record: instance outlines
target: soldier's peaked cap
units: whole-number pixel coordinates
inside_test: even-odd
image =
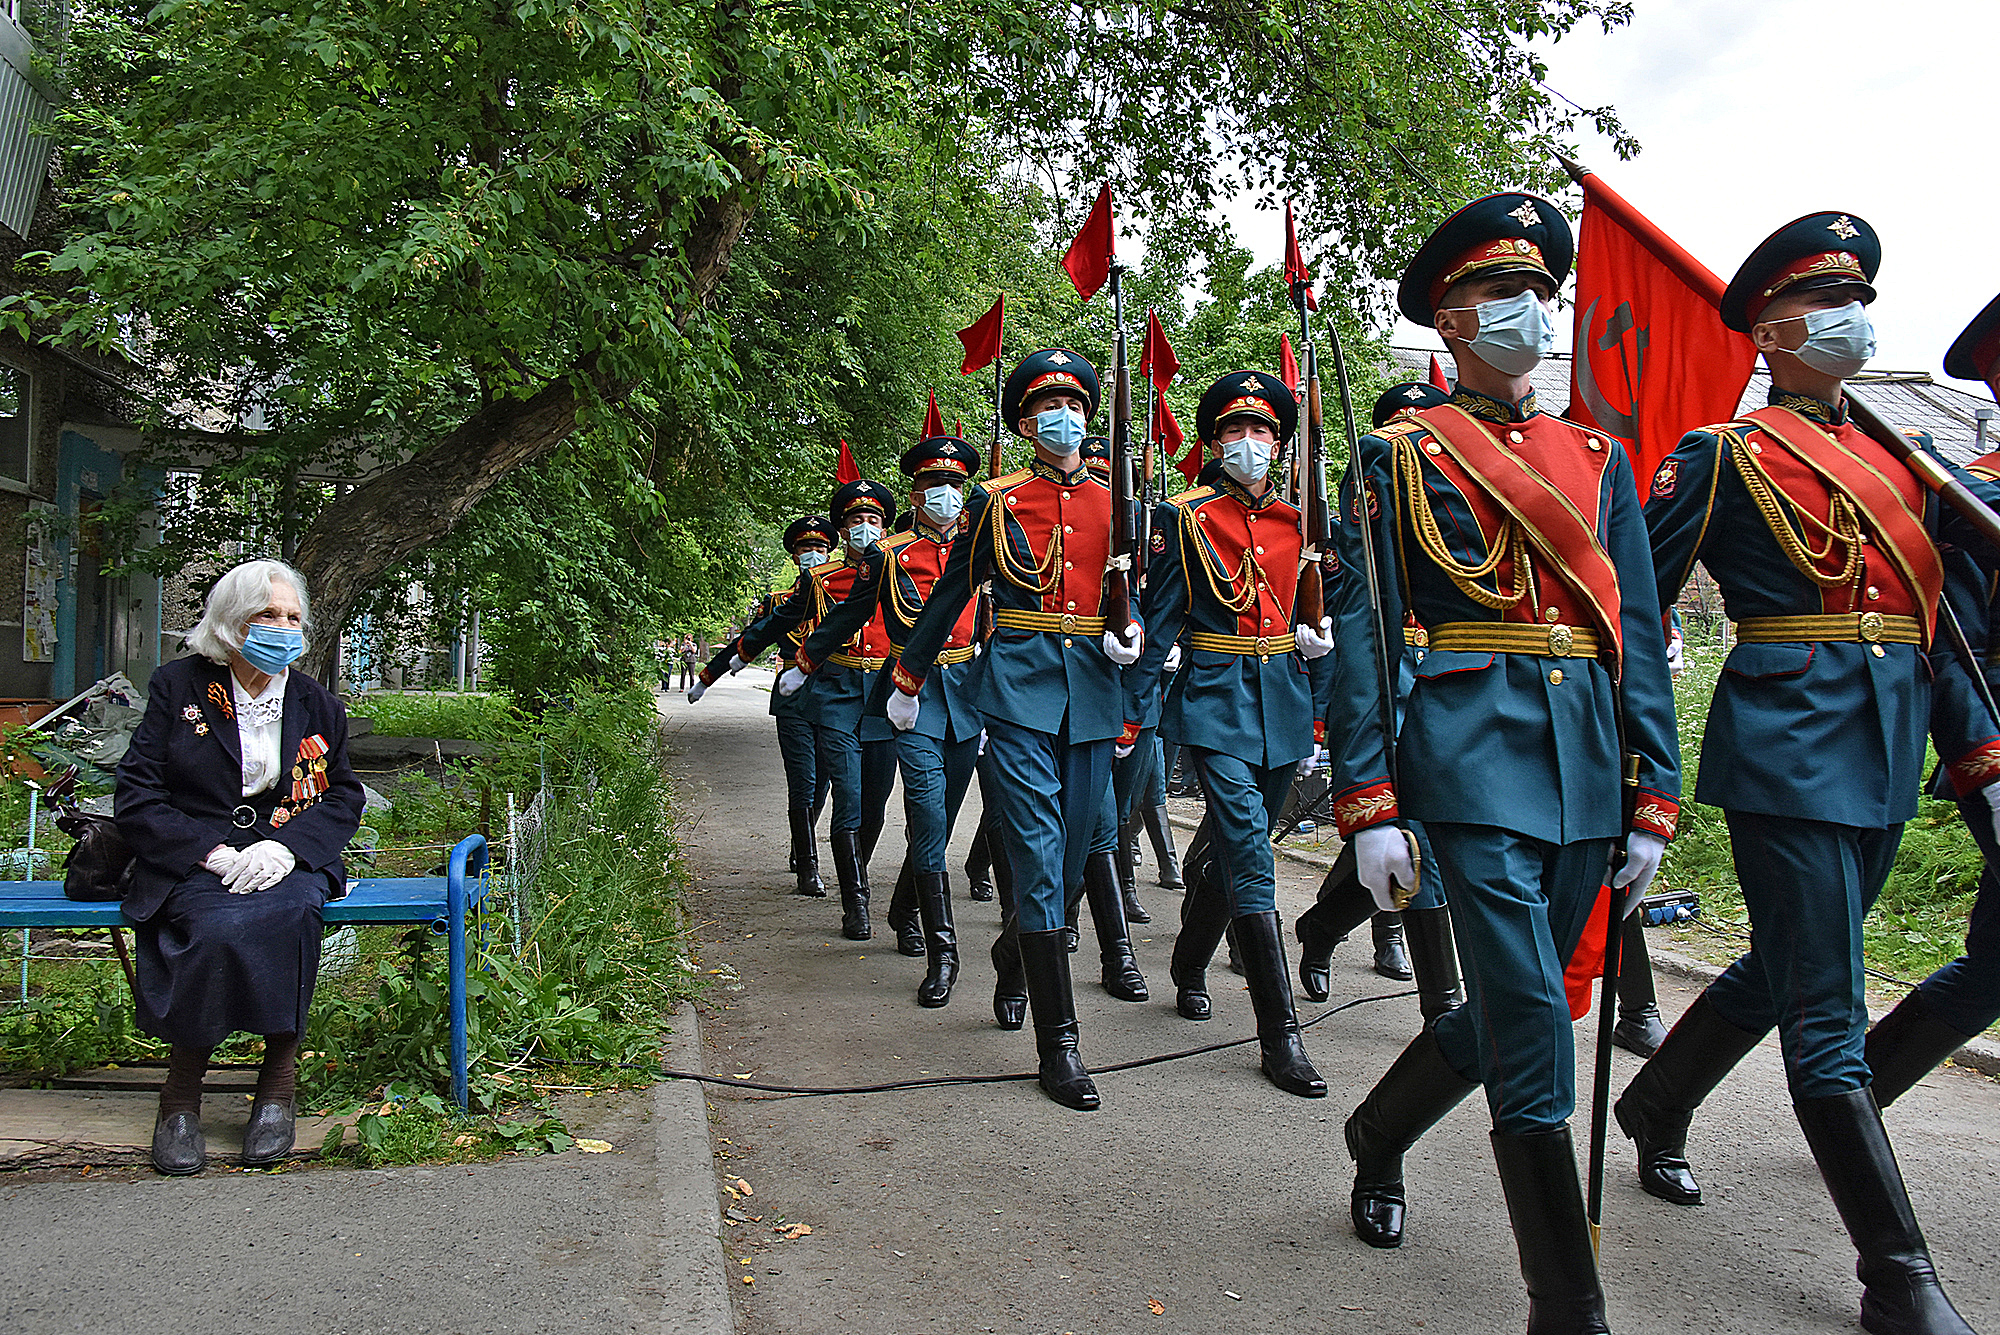
[[[1724,326],[1745,334],[1758,322],[1766,305],[1779,294],[1844,285],[1857,286],[1862,302],[1872,302],[1877,294],[1872,284],[1880,263],[1880,242],[1868,222],[1851,213],[1821,212],[1796,219],[1775,231],[1755,248],[1729,283],[1719,310]]]
[[[783,542],[787,552],[792,551],[802,541],[815,537],[830,546],[837,540],[837,531],[831,519],[823,515],[806,515],[792,522],[784,532]]]
[[[1410,382],[1392,386],[1377,398],[1371,414],[1372,426],[1379,428],[1388,423],[1396,414],[1408,410],[1422,410],[1449,402],[1450,394],[1427,382]]]
[[[1946,373],[1956,378],[1989,380],[2000,367],[2000,296],[1996,296],[1979,313],[1952,344],[1945,357],[1943,365]]]
[[[1297,425],[1298,403],[1292,392],[1279,377],[1262,371],[1236,370],[1219,377],[1202,396],[1196,414],[1197,436],[1204,443],[1215,441],[1222,422],[1232,417],[1253,416],[1269,422],[1275,429],[1279,443],[1289,441]]]
[[[1021,435],[1019,421],[1024,403],[1036,394],[1053,389],[1069,390],[1084,399],[1086,421],[1095,414],[1099,405],[1099,378],[1096,370],[1088,360],[1072,350],[1056,348],[1040,350],[1024,358],[1015,368],[1004,383],[1001,404],[1003,420]]]
[[[1111,457],[1111,443],[1109,437],[1101,435],[1091,435],[1084,438],[1080,446],[1080,454],[1082,458],[1108,461]]]
[[[845,525],[851,512],[857,509],[873,507],[885,520],[897,513],[896,495],[882,483],[866,479],[860,479],[842,485],[833,492],[831,510],[836,525]]]
[[[956,436],[932,436],[920,441],[903,455],[900,464],[902,473],[913,479],[920,473],[928,471],[947,472],[963,478],[970,477],[980,465],[980,453],[966,441]]]
[[[1398,306],[1405,317],[1422,326],[1432,326],[1441,300],[1452,284],[1472,278],[1524,272],[1540,275],[1558,290],[1569,274],[1575,255],[1574,235],[1566,216],[1551,202],[1526,193],[1508,192],[1472,201],[1445,220],[1422,246],[1406,268],[1398,290]]]

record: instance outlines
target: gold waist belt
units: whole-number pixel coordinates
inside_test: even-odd
[[[968,645],[955,648],[947,648],[940,650],[934,661],[934,666],[946,666],[968,661],[975,656],[973,646]],[[904,651],[903,646],[891,644],[893,655],[900,659]]]
[[[827,661],[836,666],[867,671],[873,671],[882,668],[887,660],[881,657],[869,657],[852,655],[844,652],[835,652],[829,656]]]
[[[1442,623],[1428,628],[1429,648],[1434,651],[1500,652],[1547,657],[1592,658],[1600,653],[1600,637],[1595,630],[1558,623],[1550,625],[1502,622]]]
[[[1236,655],[1255,655],[1263,658],[1290,653],[1296,648],[1295,632],[1289,631],[1280,636],[1252,637],[1216,634],[1196,631],[1189,634],[1190,645],[1194,650]]]
[[[1923,640],[1921,624],[1916,618],[1902,615],[1868,612],[1857,613],[1745,618],[1737,622],[1737,639],[1746,643],[1809,642],[1851,642],[1921,644]]]
[[[1104,634],[1106,626],[1102,616],[1086,616],[1070,613],[1062,614],[997,607],[993,612],[995,624],[1003,628],[1050,633],[1096,636]]]

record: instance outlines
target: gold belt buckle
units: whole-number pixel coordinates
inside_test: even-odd
[[[1077,618],[1074,613],[1065,613],[1061,616],[1061,631],[1066,634],[1074,632]]]
[[[1264,661],[1268,661],[1270,649],[1270,640],[1268,636],[1260,636],[1256,641],[1256,651]]]
[[[1881,641],[1884,629],[1884,619],[1882,613],[1871,611],[1860,614],[1858,627],[1860,636],[1864,641],[1872,643]]]
[[[1574,635],[1572,629],[1566,625],[1558,623],[1550,626],[1548,630],[1548,645],[1552,656],[1568,656],[1574,644]]]

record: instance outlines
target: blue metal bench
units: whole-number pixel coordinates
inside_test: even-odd
[[[448,939],[449,992],[453,1096],[461,1110],[468,1107],[467,968],[466,926],[467,914],[483,900],[490,883],[485,874],[489,854],[484,836],[473,834],[460,841],[451,852],[447,875],[440,877],[350,879],[348,895],[325,906],[322,917],[328,925],[421,923],[442,924]],[[0,928],[132,928],[117,902],[81,902],[65,898],[62,881],[0,881]]]

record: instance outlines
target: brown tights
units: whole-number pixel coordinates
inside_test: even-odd
[[[272,1101],[290,1104],[295,1098],[299,1038],[297,1033],[265,1035],[265,1053],[259,1072],[255,1098],[258,1102]]]
[[[208,1068],[212,1049],[175,1043],[170,1049],[167,1075],[160,1092],[159,1116],[163,1118],[182,1112],[200,1114],[203,1081]]]

